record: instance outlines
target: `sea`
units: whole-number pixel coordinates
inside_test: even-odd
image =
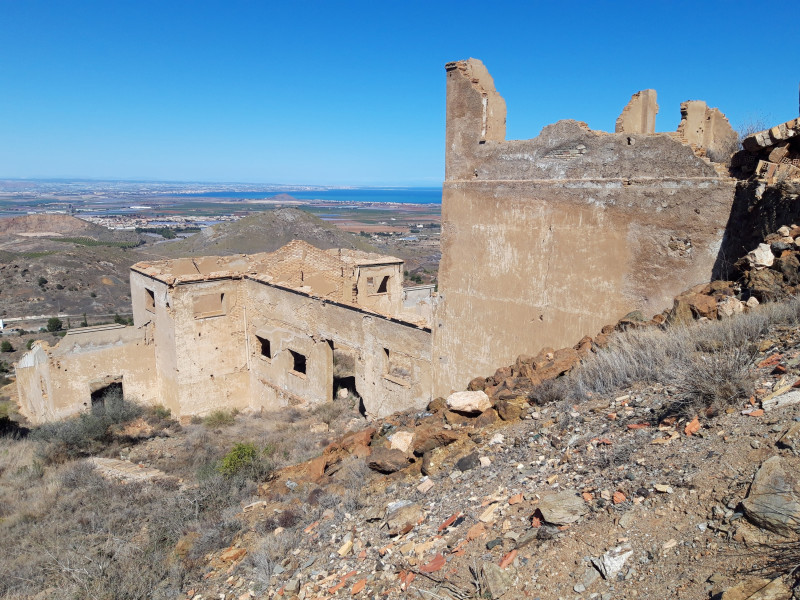
[[[287,194],[299,200],[326,200],[343,202],[366,203],[435,204],[441,204],[442,192],[442,187],[410,187],[408,188],[340,188],[320,190],[298,190],[284,189],[280,193]],[[276,196],[279,192],[253,192],[215,191],[211,192],[196,192],[166,195],[186,200],[208,198],[223,198],[247,200],[259,200],[270,199]]]

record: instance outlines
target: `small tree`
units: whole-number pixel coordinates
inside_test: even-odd
[[[83,319],[81,323],[81,327],[87,327],[88,325],[87,317],[85,311],[83,314]]]
[[[52,333],[53,332],[57,332],[62,330],[63,324],[59,318],[55,317],[51,317],[47,323],[47,331]]]
[[[45,277],[41,276],[40,275],[37,282],[40,287],[44,287],[43,286],[48,283],[48,281]]]
[[[3,340],[0,344],[0,351],[5,352],[12,352],[15,350],[14,349],[10,341],[6,340]]]

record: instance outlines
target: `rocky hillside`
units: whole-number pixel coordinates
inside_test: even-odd
[[[281,208],[249,216],[235,222],[218,224],[180,241],[159,245],[157,251],[169,257],[212,255],[248,254],[260,252],[271,252],[295,239],[300,239],[322,249],[337,248],[348,248],[374,252],[376,249],[359,237],[340,230],[311,214],[296,208]]]
[[[35,214],[9,218],[0,218],[0,250],[16,252],[37,252],[59,250],[94,241],[116,246],[135,246],[143,243],[143,239],[133,231],[110,230],[106,228],[69,215],[61,214]]]
[[[294,239],[302,239],[321,248],[341,247],[375,251],[363,238],[341,231],[306,212],[289,208],[256,214],[232,223],[218,225],[181,241],[140,246],[138,234],[107,229],[66,215],[31,215],[0,220],[0,318],[66,315],[81,319],[85,312],[91,321],[105,320],[117,313],[130,314],[129,269],[134,263],[155,258],[273,251]],[[35,329],[43,323],[37,322],[20,325],[25,329]]]

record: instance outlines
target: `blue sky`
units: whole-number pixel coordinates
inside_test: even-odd
[[[800,22],[800,2],[772,2],[762,8],[748,2],[560,2],[309,1],[74,1],[0,0],[0,177],[56,177],[370,185],[439,185],[444,173],[445,62],[473,56],[485,62],[508,105],[508,139],[534,138],[544,125],[563,118],[581,119],[594,128],[613,131],[615,119],[635,91],[654,87],[659,94],[658,130],[673,130],[679,122],[679,102],[701,98],[726,113],[734,126],[762,118],[768,126],[797,116],[800,69],[792,58],[792,23]]]

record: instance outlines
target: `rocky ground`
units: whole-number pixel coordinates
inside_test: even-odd
[[[796,533],[800,527],[800,390],[800,328],[786,322],[769,325],[753,345],[748,375],[753,395],[703,411],[673,410],[684,391],[669,380],[634,384],[609,394],[591,392],[556,402],[503,401],[475,391],[436,401],[426,411],[395,416],[360,428],[329,445],[319,458],[277,472],[239,512],[242,528],[230,546],[205,555],[203,569],[183,587],[187,598],[336,598],[340,597],[501,598],[565,599],[666,597],[673,598],[792,598],[790,570],[800,562]],[[136,462],[149,465],[147,444],[136,448]],[[178,551],[187,552],[192,538],[181,540]]]
[[[672,309],[647,321],[635,313],[571,348],[542,351],[470,382],[469,390],[434,400],[424,411],[404,413],[371,423],[357,417],[351,406],[282,415],[230,416],[238,425],[164,422],[118,433],[99,453],[106,461],[85,462],[90,475],[73,465],[19,458],[13,442],[2,442],[0,480],[22,485],[29,478],[47,506],[2,508],[0,526],[21,541],[61,505],[59,497],[98,491],[118,501],[127,494],[149,504],[131,528],[129,519],[115,526],[143,544],[161,531],[170,533],[161,542],[166,571],[144,561],[142,572],[160,582],[158,595],[111,594],[107,597],[181,597],[195,600],[265,598],[527,598],[576,600],[649,597],[796,600],[800,595],[800,302],[796,298],[800,228],[785,227],[741,262],[739,280],[699,286],[677,297]],[[280,469],[252,472],[249,481],[234,488],[220,475],[221,455],[239,441],[256,441]],[[107,545],[120,541],[98,508],[74,527],[88,528]],[[103,589],[105,571],[81,577],[87,589]],[[215,471],[216,491],[194,469]],[[35,559],[16,550],[16,565]],[[172,506],[167,524],[158,506]],[[109,569],[126,558],[118,553],[109,562]],[[230,497],[207,502],[221,490]]]

